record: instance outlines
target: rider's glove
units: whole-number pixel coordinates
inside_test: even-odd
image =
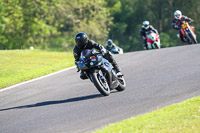
[[[102,56],[103,55],[105,55],[106,51],[106,49],[101,49]]]
[[[192,23],[193,22],[192,18],[189,22],[188,20],[188,23]]]
[[[175,25],[174,28],[178,30],[182,30],[180,29],[182,28],[177,25]]]
[[[177,25],[173,26],[176,28],[179,28],[179,26]]]
[[[145,40],[146,40],[146,37],[145,36],[141,37]]]
[[[100,51],[102,55],[105,55],[106,51],[107,50],[103,47],[102,46]]]
[[[79,72],[80,71],[79,66],[79,61],[75,61],[75,64],[77,68],[77,72]]]

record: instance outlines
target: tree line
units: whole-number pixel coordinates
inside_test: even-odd
[[[172,46],[183,45],[176,36],[177,32],[171,28],[171,24],[174,17],[173,12],[178,9],[185,15],[192,18],[195,21],[191,24],[196,27],[197,36],[200,28],[200,17],[199,19],[200,11],[200,0],[72,0],[74,1],[68,0],[0,0],[0,50],[9,49],[25,49],[31,46],[42,49],[47,49],[65,51],[72,50],[74,43],[74,36],[79,32],[86,32],[89,38],[101,44],[105,45],[107,39],[111,39],[118,45],[124,49],[124,51],[134,51],[143,49],[139,31],[144,20],[148,20],[159,32],[161,40],[162,47],[168,47]]]

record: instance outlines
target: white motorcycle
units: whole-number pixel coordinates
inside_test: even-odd
[[[109,51],[113,54],[123,54],[123,49],[117,46],[116,46],[112,47],[113,48]]]
[[[147,45],[148,49],[160,49],[161,47],[159,35],[153,32],[154,31],[149,31],[146,36],[147,38]]]

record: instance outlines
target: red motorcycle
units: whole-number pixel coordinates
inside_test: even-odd
[[[187,22],[181,25],[181,33],[182,33],[184,38],[183,39],[190,44],[197,44],[198,43],[196,38],[196,34],[194,33],[195,27],[190,26],[188,22]]]

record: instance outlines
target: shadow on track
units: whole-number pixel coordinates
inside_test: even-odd
[[[84,96],[72,98],[63,100],[51,101],[39,102],[39,103],[27,105],[14,107],[2,109],[0,109],[0,111],[4,111],[8,110],[17,109],[30,108],[44,106],[52,105],[57,104],[68,103],[82,101],[96,98],[105,97],[100,94],[93,94],[95,95]]]

